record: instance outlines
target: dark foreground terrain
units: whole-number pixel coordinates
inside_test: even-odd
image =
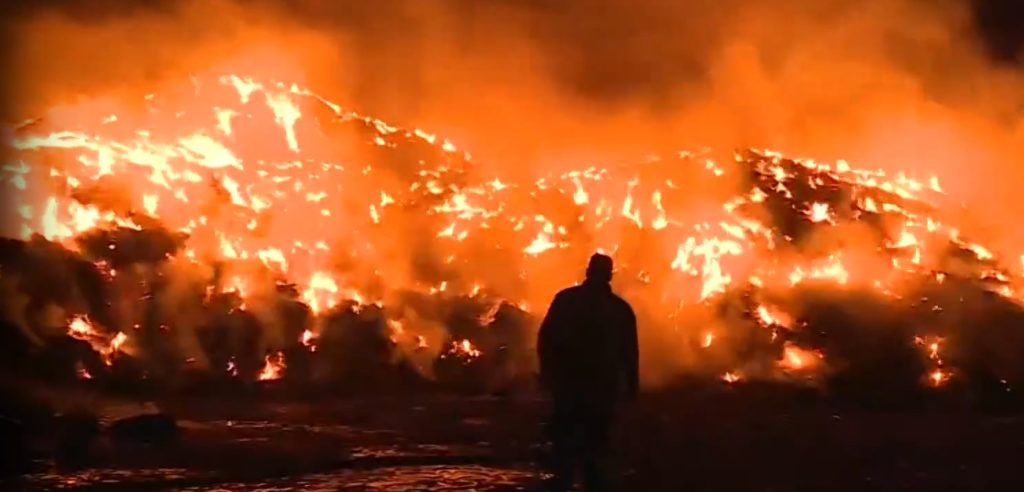
[[[18,481],[0,484],[4,490],[178,490],[203,491],[306,490],[533,490],[541,476],[535,463],[545,449],[539,445],[545,402],[534,396],[476,397],[411,395],[406,396],[269,401],[265,396],[184,398],[155,402],[155,406],[176,418],[181,432],[176,444],[147,445],[117,442],[104,434],[93,447],[88,468],[59,472],[45,458],[36,459],[36,471]],[[616,436],[617,476],[623,491],[1024,491],[1020,462],[1024,454],[1024,419],[1021,414],[960,409],[950,405],[927,405],[905,410],[869,410],[826,404],[820,399],[759,387],[682,388],[646,395],[625,410]],[[96,398],[93,403],[103,422],[142,410],[138,403]],[[35,452],[42,456],[51,442],[33,441]]]

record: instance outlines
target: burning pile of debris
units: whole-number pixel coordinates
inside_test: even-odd
[[[616,167],[579,169],[515,183],[494,179],[446,139],[349,112],[303,87],[231,75],[192,79],[191,84],[163,89],[135,107],[115,107],[107,100],[63,107],[17,128],[9,142],[14,151],[0,175],[5,198],[0,278],[8,336],[20,340],[33,371],[60,377],[116,381],[118,385],[178,384],[188,376],[216,382],[284,381],[380,388],[433,381],[479,390],[531,379],[532,343],[541,312],[557,289],[576,281],[587,256],[596,250],[612,253],[617,262],[616,287],[639,312],[644,373],[656,376],[683,372],[733,382],[767,379],[867,393],[936,387],[982,388],[1004,393],[1024,382],[1024,368],[1013,354],[1024,348],[1021,276],[984,247],[971,241],[936,206],[943,192],[937,176],[923,180],[782,156],[771,151],[745,150],[722,159],[708,152],[664,156]]]

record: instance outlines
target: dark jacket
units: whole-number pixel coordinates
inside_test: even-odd
[[[588,282],[563,290],[556,295],[541,326],[537,344],[542,383],[555,395],[587,397],[613,401],[625,393],[634,395],[638,386],[638,346],[635,314],[628,303],[613,293],[608,283]]]

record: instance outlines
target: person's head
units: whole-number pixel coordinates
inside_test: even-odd
[[[613,262],[611,257],[596,252],[590,259],[586,272],[586,279],[590,281],[604,283],[608,283],[612,280]]]

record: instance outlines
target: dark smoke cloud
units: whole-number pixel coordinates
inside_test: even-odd
[[[887,43],[900,50],[914,41],[915,24],[928,23],[951,12],[970,16],[963,27],[965,39],[977,34],[985,49],[994,57],[1006,61],[1018,61],[1024,38],[1024,13],[1014,0],[976,0],[944,3],[941,7],[931,2],[866,2],[838,0],[824,2],[747,0],[626,2],[617,0],[587,0],[568,2],[513,0],[482,2],[459,0],[424,2],[389,0],[374,2],[269,1],[237,3],[239,9],[221,4],[158,1],[143,2],[49,0],[6,4],[3,17],[14,25],[43,16],[58,16],[80,24],[106,24],[142,18],[189,19],[188,11],[229,12],[245,22],[294,23],[321,31],[352,34],[362,47],[376,46],[383,52],[391,51],[393,55],[377,62],[406,65],[405,75],[417,71],[416,51],[438,39],[439,31],[446,31],[440,41],[459,53],[503,51],[502,33],[529,40],[541,48],[548,69],[561,86],[593,102],[616,102],[638,97],[660,108],[679,97],[678,85],[704,77],[723,43],[728,42],[749,13],[766,14],[766,22],[783,18],[802,19],[828,29],[879,5],[900,5],[903,16],[894,26],[904,27],[905,39],[883,27],[878,33],[891,36]],[[779,25],[777,47],[801,35],[790,24]],[[183,28],[196,34],[218,26],[231,35],[233,21]],[[205,41],[202,36],[192,39],[176,39],[186,50]],[[379,71],[366,76],[383,78]]]
[[[1024,4],[1016,0],[973,0],[971,4],[972,12],[979,31],[985,41],[990,54],[995,58],[1004,62],[1014,64],[1020,64],[1024,63],[1024,14]]]

